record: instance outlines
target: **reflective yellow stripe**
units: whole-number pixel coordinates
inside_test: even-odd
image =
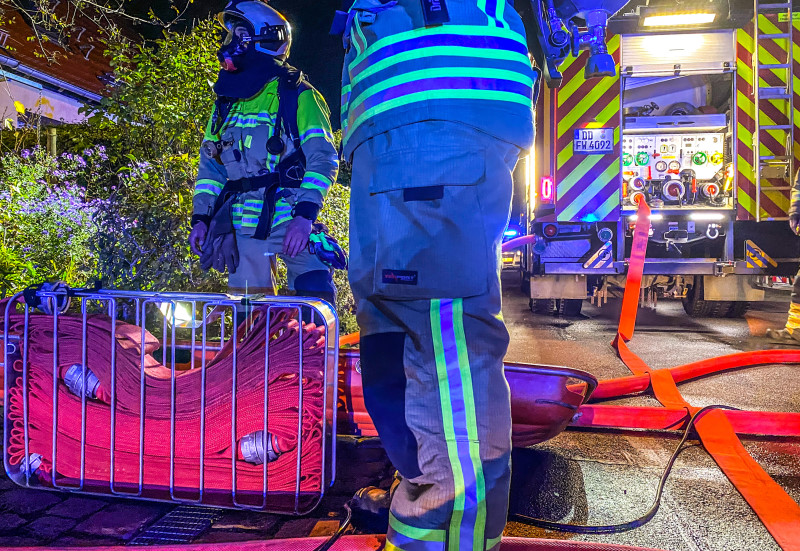
[[[465,411],[467,433],[469,440],[469,454],[473,467],[475,480],[476,508],[473,547],[474,551],[483,551],[486,521],[486,507],[485,482],[480,455],[480,450],[475,403],[472,379],[463,320],[463,299],[454,299],[453,304],[453,325]]]
[[[410,526],[397,519],[394,515],[390,513],[389,520],[389,524],[392,529],[398,533],[410,539],[421,541],[427,541],[444,543],[445,539],[445,534],[444,530],[438,529],[424,529]]]
[[[430,314],[441,406],[443,426],[450,465],[453,473],[454,493],[454,501],[449,530],[450,534],[450,550],[454,551],[459,544],[461,523],[463,516],[465,504],[465,481],[458,452],[454,425],[452,401],[450,392],[447,361],[445,355],[443,336],[441,310],[443,301],[439,299],[431,300],[431,307]]]
[[[800,328],[800,304],[791,303],[788,317],[786,325],[786,329],[791,333],[794,329]]]

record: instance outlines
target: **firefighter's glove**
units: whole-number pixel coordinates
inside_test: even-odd
[[[800,214],[793,214],[789,216],[789,224],[792,231],[795,235],[798,235],[798,230],[800,230]]]
[[[208,236],[208,227],[204,221],[197,221],[192,228],[189,237],[190,250],[199,256],[202,256],[202,250]]]
[[[312,254],[316,254],[319,259],[324,263],[336,269],[345,270],[348,268],[348,257],[335,238],[329,234],[328,229],[324,224],[319,223],[315,223],[309,239],[308,249]]]
[[[213,220],[209,229],[209,235],[206,241],[200,261],[202,269],[206,271],[212,268],[221,273],[227,269],[230,274],[234,274],[239,264],[239,255],[234,232],[216,233],[216,221]]]

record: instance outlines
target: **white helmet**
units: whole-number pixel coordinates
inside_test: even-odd
[[[233,31],[235,27],[244,23],[252,34],[250,38],[254,45],[256,51],[281,59],[288,57],[291,44],[291,26],[284,16],[263,2],[256,0],[231,0],[218,17],[229,33],[225,43],[229,43],[233,37]]]

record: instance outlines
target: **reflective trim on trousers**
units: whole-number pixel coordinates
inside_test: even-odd
[[[446,534],[444,530],[438,529],[427,529],[417,528],[404,523],[396,518],[394,515],[390,514],[389,521],[390,530],[387,539],[386,550],[394,549],[404,551],[445,551],[445,546]]]
[[[472,381],[463,325],[463,299],[445,300],[431,300],[431,321],[445,437],[454,481],[454,504],[448,532],[448,551],[470,550],[480,551],[484,550],[486,514],[485,484],[480,456]]]

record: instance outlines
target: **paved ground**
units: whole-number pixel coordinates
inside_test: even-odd
[[[520,512],[563,522],[607,524],[632,520],[649,509],[661,473],[678,439],[649,435],[568,431],[539,447],[515,451],[513,508]],[[571,539],[647,546],[676,551],[775,550],[779,548],[752,511],[702,448],[694,447],[681,455],[667,484],[661,508],[653,520],[644,527],[626,533],[596,536],[571,535]],[[508,360],[569,366],[587,370],[601,379],[630,374],[609,345],[616,329],[620,304],[618,300],[598,309],[585,303],[581,318],[569,320],[531,314],[523,300],[508,285],[504,312],[513,340]],[[743,320],[695,320],[687,317],[678,301],[661,301],[655,311],[641,309],[631,349],[656,369],[741,351],[776,347],[762,338],[767,327],[784,324],[787,303],[763,303]],[[680,385],[683,396],[694,405],[723,404],[753,410],[800,411],[800,366],[766,366],[722,374]],[[795,500],[800,502],[800,441],[787,439],[766,439],[745,442],[746,449]],[[510,522],[508,535],[562,538],[566,537]],[[606,403],[659,405],[653,398],[645,395]]]
[[[604,524],[631,520],[647,511],[662,469],[677,442],[676,438],[640,433],[569,431],[535,448],[515,451],[512,509],[520,513],[573,523]],[[506,530],[509,535],[626,543],[677,551],[775,550],[779,549],[747,505],[700,447],[689,448],[679,459],[668,482],[660,511],[648,525],[627,533],[599,536],[581,536],[550,533],[511,522]],[[8,479],[0,478],[0,548],[28,545],[80,546],[121,544],[127,542],[173,508],[167,505],[60,494],[16,488]],[[619,302],[598,309],[586,304],[581,318],[569,320],[530,314],[526,300],[512,284],[507,286],[504,312],[512,335],[510,361],[563,365],[585,369],[601,379],[629,374],[608,345],[615,331]],[[782,324],[785,315],[786,303],[763,303],[743,320],[694,320],[687,318],[678,302],[661,302],[656,311],[641,311],[631,348],[653,367],[667,367],[738,351],[771,347],[762,337],[767,326]],[[348,439],[340,441],[340,476],[329,497],[310,518],[290,519],[255,513],[225,512],[197,542],[214,542],[330,534],[336,527],[341,505],[357,487],[374,482],[387,483],[390,470],[375,439]],[[681,385],[682,394],[695,406],[720,403],[748,409],[800,412],[800,367],[768,366],[719,375]],[[794,499],[800,502],[800,442],[787,439],[764,439],[746,442],[747,449]],[[644,395],[617,402],[656,405],[652,398]]]

